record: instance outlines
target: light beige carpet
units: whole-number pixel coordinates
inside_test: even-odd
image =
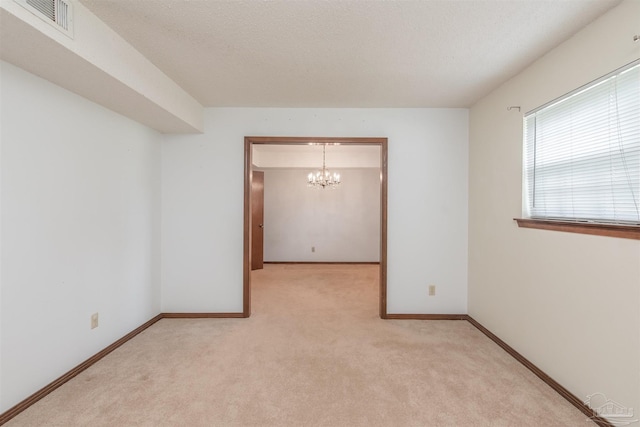
[[[163,319],[9,422],[6,427],[31,426],[494,426],[587,426],[586,417],[466,321],[433,321],[381,320],[378,316],[377,265],[330,265],[321,267],[302,265],[269,265],[253,274],[253,313],[250,319]]]

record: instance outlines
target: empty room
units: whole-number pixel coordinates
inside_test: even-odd
[[[640,425],[640,1],[634,0],[215,1],[195,0],[0,0],[0,425],[18,426],[605,426]]]

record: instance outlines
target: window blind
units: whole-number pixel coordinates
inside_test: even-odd
[[[524,158],[525,204],[527,217],[549,219],[640,224],[640,60],[620,69],[525,115],[524,122]]]

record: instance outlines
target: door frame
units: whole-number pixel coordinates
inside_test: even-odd
[[[382,319],[387,319],[387,190],[388,174],[387,170],[388,164],[388,138],[348,137],[284,137],[262,136],[245,136],[244,141],[244,214],[243,255],[243,317],[250,317],[251,312],[251,202],[252,164],[252,151],[253,145],[305,145],[316,143],[350,145],[375,145],[380,146],[380,245],[379,280],[379,314]]]

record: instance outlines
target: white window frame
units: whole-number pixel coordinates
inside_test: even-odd
[[[640,68],[640,59],[525,114],[524,124],[523,181],[523,208],[527,223],[539,222],[586,223],[592,226],[625,227],[640,230],[640,84],[640,78],[636,89],[636,74]],[[600,122],[590,120],[585,124],[576,124],[580,113],[597,111],[599,117],[606,121],[605,136],[597,136],[597,148],[592,140],[587,141],[576,135]],[[618,84],[625,80],[618,77],[630,72],[625,82],[628,86],[624,103],[618,99]],[[595,169],[603,179],[599,181],[593,178],[590,167]],[[627,125],[622,134],[611,123]],[[535,196],[544,201],[535,207],[532,200]],[[561,135],[558,130],[570,132],[571,137]],[[631,116],[619,116],[623,111],[631,111]],[[610,188],[603,190],[601,184],[610,182]],[[546,183],[547,187],[534,191],[534,185],[542,186]],[[617,185],[621,182],[626,183],[623,191]],[[585,108],[592,101],[595,109]],[[606,209],[595,209],[598,204],[604,205]],[[547,170],[553,171],[544,175],[546,160]],[[607,106],[613,102],[615,111]],[[534,132],[546,132],[542,137]],[[601,127],[594,127],[594,131],[600,131]],[[632,133],[623,133],[630,128]],[[627,168],[627,159],[632,163]],[[568,184],[565,176],[571,177]],[[618,210],[611,209],[615,204]],[[592,138],[588,132],[585,137]],[[589,203],[580,203],[584,199]]]

